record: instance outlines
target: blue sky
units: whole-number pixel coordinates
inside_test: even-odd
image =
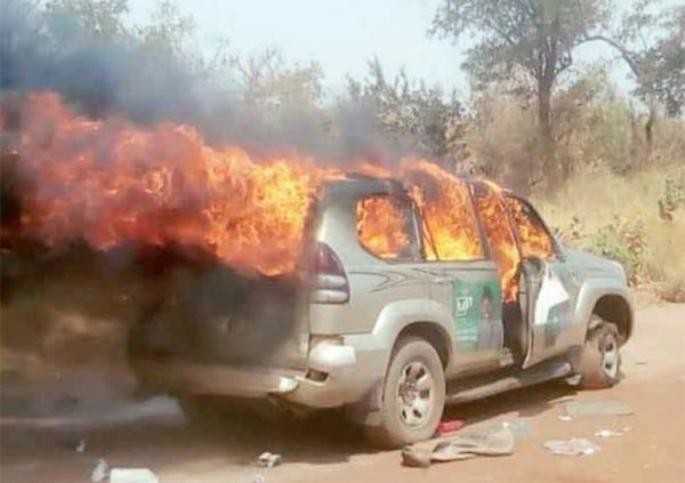
[[[244,53],[255,52],[274,46],[280,48],[287,60],[305,62],[313,59],[319,61],[324,69],[326,85],[330,95],[343,86],[347,74],[359,79],[367,74],[367,61],[375,55],[380,58],[388,74],[394,74],[404,65],[411,77],[424,79],[429,83],[439,83],[448,89],[455,88],[462,94],[468,93],[467,79],[459,67],[463,57],[461,53],[469,40],[465,38],[459,46],[455,46],[448,40],[427,37],[426,33],[440,0],[292,0],[182,0],[177,2],[183,13],[191,13],[196,19],[201,46],[208,48],[220,37],[228,37],[232,49]],[[156,4],[156,0],[129,0],[132,21],[144,22]],[[594,44],[578,52],[576,61],[587,62],[600,58],[611,59],[613,53],[603,46]],[[613,77],[625,89],[630,85],[626,80],[626,71],[618,62]]]

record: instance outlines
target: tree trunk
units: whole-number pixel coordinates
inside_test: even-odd
[[[645,125],[645,135],[647,146],[647,150],[648,156],[651,154],[653,142],[653,128],[656,116],[656,108],[655,103],[651,97],[648,101],[649,107],[649,115],[647,121]]]
[[[542,147],[543,166],[544,177],[552,176],[556,175],[557,168],[554,163],[554,142],[552,129],[551,112],[551,83],[543,81],[538,83],[538,126]]]
[[[551,121],[551,89],[547,86],[541,85],[538,94],[538,119],[541,138],[545,143],[551,146],[552,142]]]

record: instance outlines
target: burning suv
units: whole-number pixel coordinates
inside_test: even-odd
[[[392,448],[433,436],[446,404],[460,403],[561,377],[587,388],[609,387],[619,382],[621,348],[633,331],[633,311],[623,269],[618,263],[564,247],[553,237],[533,207],[525,200],[484,181],[449,178],[446,186],[418,171],[411,181],[349,174],[323,184],[308,211],[297,269],[290,277],[243,276],[225,267],[190,268],[178,273],[178,289],[130,333],[130,358],[141,382],[176,396],[185,410],[197,409],[208,397],[230,401],[267,400],[296,409],[342,408],[352,421],[364,426],[375,443]]]

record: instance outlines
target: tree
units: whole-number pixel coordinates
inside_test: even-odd
[[[453,91],[448,97],[438,86],[429,87],[423,82],[412,82],[403,69],[393,80],[387,80],[379,59],[373,59],[369,64],[369,77],[362,82],[348,79],[348,95],[353,102],[367,105],[373,112],[377,122],[384,133],[398,142],[406,144],[415,152],[454,164],[459,161],[459,150],[462,146],[464,113],[462,105]]]
[[[643,99],[651,94],[655,96],[665,107],[667,114],[675,117],[682,114],[685,106],[685,6],[680,6],[671,12],[664,15],[661,27],[666,34],[663,38],[657,40],[655,44],[643,54],[641,59],[642,73],[638,80],[639,85],[636,92]]]
[[[74,42],[74,35],[81,36],[85,34],[95,38],[110,40],[126,36],[127,30],[123,17],[128,13],[128,0],[50,0],[45,4],[44,9],[48,27],[54,38],[56,44],[60,45],[67,42]]]
[[[652,127],[655,120],[657,103],[662,105],[670,116],[676,116],[681,114],[685,105],[685,5],[658,10],[660,0],[638,0],[632,4],[628,14],[624,16],[618,28],[611,34],[585,34],[585,42],[600,41],[616,50],[629,68],[637,85],[634,93],[648,105],[649,116],[645,126],[645,133],[648,144],[652,143]]]
[[[261,53],[245,56],[234,56],[231,62],[232,66],[238,74],[239,80],[242,86],[244,101],[250,105],[273,106],[306,107],[319,106],[323,96],[323,69],[318,62],[313,61],[303,65],[296,63],[290,67],[286,62],[281,52],[274,48],[268,48]]]
[[[585,42],[588,33],[602,31],[610,15],[610,2],[606,0],[445,0],[436,12],[429,34],[452,38],[455,42],[466,34],[470,34],[476,41],[474,46],[468,49],[463,66],[471,76],[477,89],[496,81],[502,81],[517,71],[523,71],[534,81],[538,112],[537,116],[540,134],[545,148],[547,163],[551,163],[554,138],[552,111],[552,95],[559,78],[573,63],[573,53],[576,47]]]

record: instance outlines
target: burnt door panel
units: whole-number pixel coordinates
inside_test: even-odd
[[[564,352],[568,348],[564,343],[565,339],[564,334],[572,329],[574,296],[568,285],[564,272],[564,267],[557,261],[543,261],[538,259],[533,262],[528,260],[523,264],[528,294],[526,319],[528,327],[527,354],[524,364],[525,368]]]

